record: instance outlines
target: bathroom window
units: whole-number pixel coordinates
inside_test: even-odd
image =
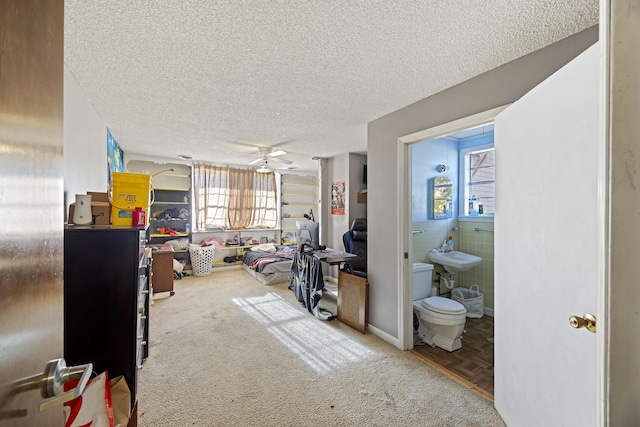
[[[460,150],[460,166],[461,180],[464,184],[461,196],[461,205],[460,212],[467,216],[493,217],[495,213],[495,160],[493,143]]]

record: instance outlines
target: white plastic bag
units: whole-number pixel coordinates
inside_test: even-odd
[[[110,385],[106,371],[88,382],[82,395],[64,404],[65,412],[65,427],[82,427],[86,426],[97,427],[114,427],[114,422],[112,409]],[[75,380],[65,383],[65,391],[76,386],[78,381]]]
[[[475,283],[468,288],[469,289],[458,287],[451,290],[451,298],[456,301],[462,304],[467,309],[466,317],[471,318],[482,318],[484,314],[484,301],[483,294],[479,292],[479,287]]]

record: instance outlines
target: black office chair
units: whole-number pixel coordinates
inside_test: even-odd
[[[365,259],[345,263],[345,264],[342,270],[362,277],[367,277],[367,263],[366,259],[367,253],[367,222],[366,218],[356,218],[353,222],[349,231],[343,234],[343,240],[345,251],[364,258]]]

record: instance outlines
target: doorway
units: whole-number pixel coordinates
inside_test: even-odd
[[[410,245],[412,252],[411,262],[434,264],[432,288],[419,283],[421,289],[432,290],[432,295],[452,299],[452,289],[471,288],[483,294],[481,307],[469,308],[470,314],[465,324],[462,348],[453,352],[424,344],[414,329],[414,354],[433,366],[489,398],[493,398],[493,247],[493,220],[495,212],[495,170],[493,146],[493,122],[476,125],[444,135],[408,144],[409,167],[404,170],[410,171],[408,198],[411,221]],[[440,265],[431,261],[428,254],[433,249],[445,246],[447,239],[454,250],[481,257],[483,263],[467,271],[449,273]],[[469,200],[474,200],[473,205],[469,207]],[[414,315],[413,324],[419,320]]]

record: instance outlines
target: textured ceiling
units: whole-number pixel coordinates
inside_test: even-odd
[[[312,157],[331,157],[349,152],[366,152],[366,123],[598,23],[598,0],[399,0],[343,1],[278,0],[105,1],[65,0],[65,62],[125,152],[176,159],[181,153],[210,163],[247,165],[254,157],[240,153],[255,153],[260,145],[285,150],[297,171],[317,171],[317,163]]]

